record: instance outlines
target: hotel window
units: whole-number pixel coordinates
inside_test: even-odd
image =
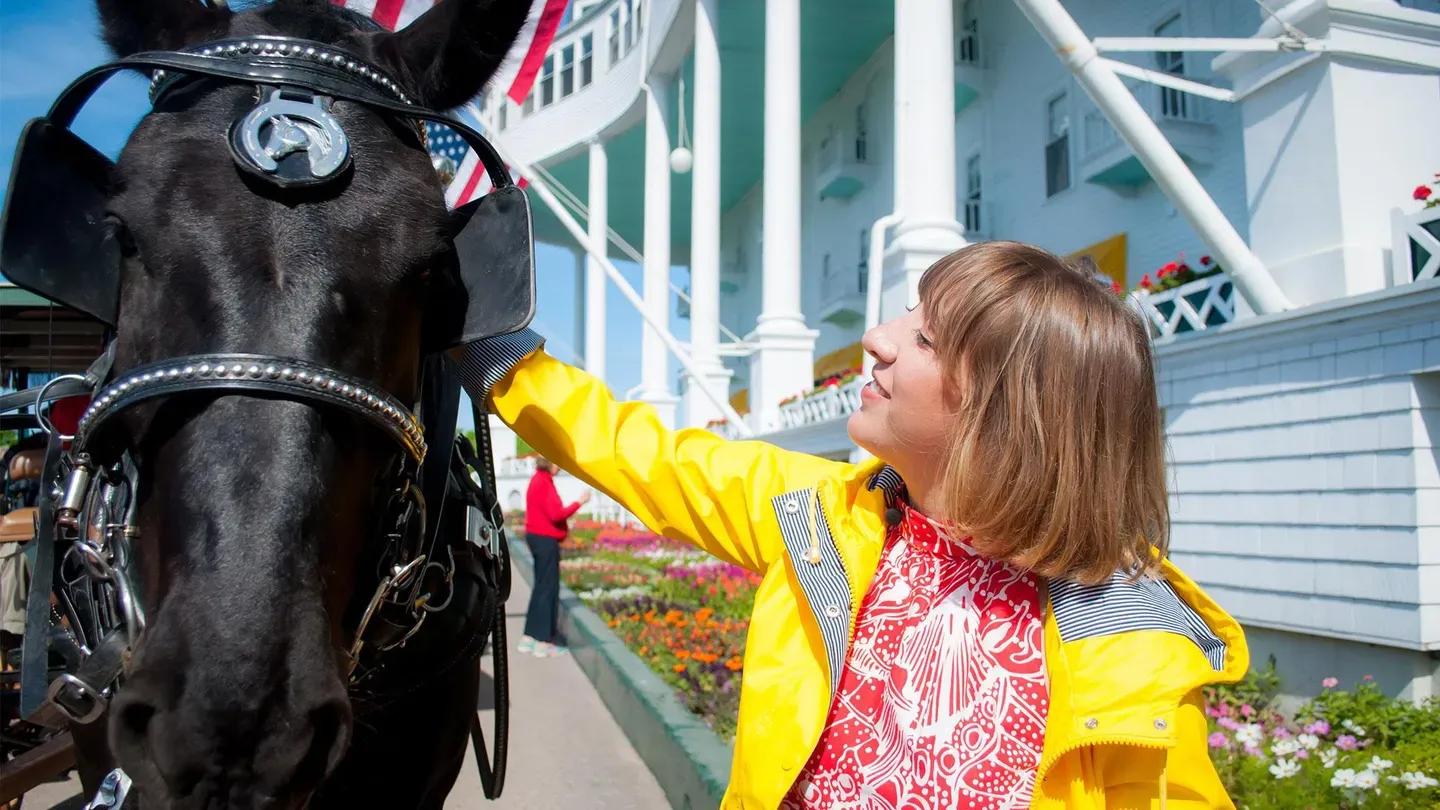
[[[506,129],[508,124],[508,109],[509,105],[506,97],[502,95],[499,100],[496,113],[497,129],[502,131]]]
[[[624,32],[625,36],[624,45],[624,51],[627,55],[633,47],[635,34],[633,0],[625,0],[623,5],[624,15]]]
[[[1071,183],[1069,159],[1069,120],[1068,97],[1065,92],[1051,98],[1047,103],[1047,134],[1045,150],[1046,197],[1051,197],[1069,188]]]
[[[612,66],[618,62],[620,58],[620,37],[621,21],[620,10],[617,8],[611,12],[610,16],[609,35],[609,61],[607,67]]]
[[[554,100],[554,79],[555,57],[553,54],[546,57],[543,63],[540,80],[540,96],[539,105],[542,109],[552,104]]]
[[[527,117],[533,114],[535,110],[535,95],[533,87],[531,91],[526,97],[522,106],[522,116]]]
[[[854,156],[857,163],[866,163],[868,154],[867,132],[866,125],[866,107],[864,103],[859,103],[856,108],[855,133]]]
[[[955,57],[958,64],[978,65],[979,61],[978,30],[978,22],[975,12],[975,6],[978,0],[964,0],[961,5],[955,41]]]
[[[560,92],[560,97],[564,98],[574,92],[574,62],[575,48],[573,44],[564,47],[561,51]]]
[[[966,166],[966,193],[964,211],[964,227],[967,232],[980,233],[982,229],[981,210],[982,197],[980,155],[976,154],[967,159]]]
[[[581,51],[579,71],[579,87],[584,88],[591,84],[593,77],[593,33],[587,33],[581,39]]]
[[[1161,106],[1161,114],[1166,117],[1184,119],[1188,118],[1188,94],[1176,89],[1163,87],[1156,87],[1160,94]],[[1175,76],[1184,76],[1184,53],[1179,51],[1165,51],[1155,53],[1156,66],[1159,72]],[[1154,29],[1154,36],[1166,38],[1182,36],[1181,17],[1176,14]]]
[[[868,292],[869,264],[869,258],[871,243],[871,232],[869,228],[864,228],[859,231],[860,236],[859,241],[860,248],[859,253],[859,259],[857,263],[858,279],[858,290],[862,293]]]

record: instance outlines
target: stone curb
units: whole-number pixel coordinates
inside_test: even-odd
[[[656,779],[675,810],[717,810],[729,780],[732,749],[678,700],[673,689],[627,648],[600,616],[588,609],[578,597],[562,584],[560,590],[560,629],[571,655],[592,683],[606,707]],[[529,583],[533,583],[533,560],[523,537],[510,540],[514,567]]]

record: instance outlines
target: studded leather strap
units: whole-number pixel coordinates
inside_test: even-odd
[[[199,392],[255,391],[275,394],[291,400],[310,401],[343,408],[378,426],[403,446],[418,466],[427,450],[422,427],[410,410],[389,394],[323,366],[298,359],[252,354],[204,354],[173,358],[131,369],[97,394],[79,423],[74,446],[78,454],[111,417],[137,404],[162,397]]]

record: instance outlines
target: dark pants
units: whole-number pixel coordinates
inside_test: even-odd
[[[528,533],[526,539],[534,560],[534,580],[526,616],[524,634],[543,642],[558,643],[558,617],[560,574],[559,565],[560,558],[559,543],[556,539]]]

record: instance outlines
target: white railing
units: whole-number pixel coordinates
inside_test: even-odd
[[[586,506],[585,511],[592,520],[605,523],[614,523],[626,526],[643,527],[642,523],[612,498],[597,490],[592,490],[592,499]]]
[[[521,477],[533,475],[537,467],[537,459],[533,457],[509,457],[501,460],[496,471],[498,477]]]
[[[706,429],[711,432],[730,440],[735,440],[740,438],[738,431],[726,420],[717,420],[706,425]]]
[[[1404,214],[1399,208],[1392,211],[1393,245],[1391,259],[1391,285],[1405,284],[1440,277],[1440,207],[1432,207],[1413,214]]]
[[[1153,328],[1157,339],[1166,338],[1230,322],[1235,318],[1235,293],[1234,286],[1228,275],[1223,273],[1197,280],[1153,294],[1138,290],[1129,296],[1130,305],[1136,308]]]
[[[860,392],[868,379],[860,377],[845,384],[830,386],[808,394],[795,401],[780,406],[780,418],[782,430],[846,417],[860,408]]]
[[[1210,101],[1169,88],[1165,88],[1129,78],[1121,78],[1126,86],[1145,110],[1151,119],[1158,123],[1181,121],[1198,124],[1211,123]],[[1082,94],[1076,95],[1083,100],[1081,160],[1088,159],[1124,143],[1118,133],[1099,109]]]

